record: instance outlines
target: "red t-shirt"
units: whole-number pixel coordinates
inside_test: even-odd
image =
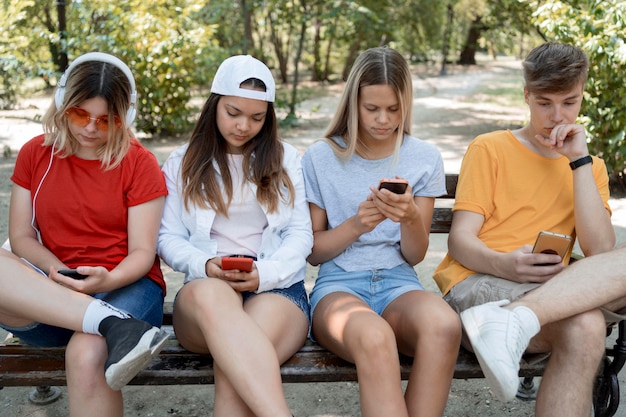
[[[136,140],[132,139],[130,150],[121,163],[114,169],[106,171],[101,168],[101,162],[97,160],[84,160],[74,156],[64,158],[54,157],[48,173],[42,181],[50,162],[51,146],[42,146],[44,136],[40,135],[26,143],[19,152],[11,180],[16,184],[31,191],[32,198],[39,188],[33,207],[43,244],[71,269],[80,266],[103,266],[110,270],[117,266],[128,254],[128,208],[168,194],[165,181],[156,158]],[[155,261],[147,276],[166,290],[159,259],[155,254]]]

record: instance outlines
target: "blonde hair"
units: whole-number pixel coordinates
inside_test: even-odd
[[[111,122],[116,115],[122,122],[121,128],[115,128],[114,123],[110,122],[108,130],[108,139],[98,150],[98,156],[104,170],[110,170],[119,165],[129,150],[132,133],[126,124],[126,115],[130,105],[131,86],[129,80],[122,70],[109,63],[98,61],[87,61],[76,66],[68,76],[62,105],[58,109],[54,101],[43,117],[42,121],[45,138],[43,146],[55,146],[55,155],[62,158],[75,154],[79,147],[79,142],[73,137],[69,128],[69,123],[65,113],[69,108],[78,106],[86,100],[99,96],[107,102],[108,116]]]
[[[400,108],[401,122],[398,131],[394,154],[397,158],[404,134],[410,135],[411,131],[411,121],[413,98],[412,78],[408,64],[400,53],[388,47],[375,47],[362,52],[354,63],[350,72],[336,112],[325,134],[325,138],[337,156],[343,159],[348,159],[356,153],[364,153],[363,145],[358,139],[359,115],[358,107],[361,87],[379,85],[389,85],[396,93]],[[344,139],[345,147],[337,143],[333,138],[338,136]]]

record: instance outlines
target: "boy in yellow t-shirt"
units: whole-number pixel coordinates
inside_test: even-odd
[[[558,254],[532,253],[533,244],[539,232],[543,230],[576,237],[584,254],[588,256],[610,251],[615,246],[615,235],[610,218],[608,177],[604,161],[589,155],[584,127],[575,123],[581,107],[589,63],[585,53],[574,46],[556,43],[546,43],[534,49],[524,61],[524,96],[530,110],[530,123],[517,130],[497,131],[479,136],[469,146],[461,167],[455,202],[453,222],[448,242],[449,252],[435,272],[434,278],[448,303],[460,314],[464,327],[464,342],[469,341],[496,396],[505,401],[514,398],[518,385],[519,360],[524,351],[532,353],[551,352],[550,363],[547,367],[537,397],[536,416],[589,416],[591,408],[593,383],[604,351],[605,323],[599,307],[604,306],[606,311],[620,311],[625,305],[626,286],[623,266],[616,271],[596,262],[595,257],[565,269],[569,252],[562,261]],[[597,256],[608,257],[615,263],[624,263],[624,250]],[[592,278],[616,287],[599,291]],[[620,302],[613,305],[615,294],[622,294]],[[590,276],[586,271],[594,271],[602,275]]]

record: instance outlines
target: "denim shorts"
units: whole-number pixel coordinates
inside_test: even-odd
[[[286,288],[277,288],[259,293],[245,291],[241,293],[244,303],[251,298],[260,294],[269,293],[277,294],[287,298],[300,308],[309,320],[310,314],[310,307],[306,290],[304,285],[304,281],[300,281]],[[193,279],[184,283],[186,284],[193,281]],[[210,279],[208,278],[195,278],[198,279]],[[176,302],[177,294],[174,301],[174,305]]]
[[[109,292],[93,295],[94,298],[101,299],[139,319],[143,320],[155,326],[160,327],[162,323],[164,294],[162,288],[149,278],[143,278],[127,286]],[[17,329],[0,324],[0,326],[25,342],[36,346],[49,347],[66,346],[75,331],[67,329],[36,322]]]
[[[286,288],[277,288],[260,293],[248,292],[243,292],[242,295],[244,304],[249,299],[257,295],[265,293],[272,293],[280,295],[290,300],[300,308],[308,319],[310,316],[310,306],[306,291],[304,284],[304,281],[300,281]]]
[[[337,266],[334,262],[330,261],[321,266],[313,289],[310,295],[311,305],[311,318],[317,304],[326,295],[337,292],[343,292],[351,294],[361,299],[371,307],[377,314],[381,315],[387,306],[398,297],[410,291],[419,291],[424,289],[420,282],[414,269],[407,262],[391,269],[382,269],[348,272]]]

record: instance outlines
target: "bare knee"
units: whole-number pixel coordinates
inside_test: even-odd
[[[91,335],[80,333],[76,333],[70,340],[66,349],[66,368],[68,379],[68,385],[80,386],[82,390],[98,386],[100,380],[104,379],[104,367],[107,355],[106,341],[102,337],[95,335]]]
[[[445,308],[438,308],[429,318],[430,324],[428,328],[434,337],[445,340],[456,341],[457,344],[460,343],[462,332],[462,327],[459,315],[451,308],[447,307]]]
[[[174,318],[179,314],[185,316],[193,314],[201,314],[203,321],[210,321],[214,318],[218,320],[225,318],[222,314],[223,308],[229,308],[235,303],[240,305],[241,302],[238,296],[232,288],[222,281],[215,279],[201,279],[190,282],[181,289],[176,298]]]
[[[551,350],[555,354],[574,355],[584,361],[589,361],[597,362],[603,357],[605,349],[606,325],[602,313],[598,310],[593,310],[569,318],[556,323],[557,329],[554,333],[554,337]]]
[[[368,363],[385,363],[395,357],[395,362],[397,362],[397,346],[394,332],[388,324],[381,319],[372,324],[364,331],[359,332],[355,340],[353,351],[353,355],[357,363],[361,361]]]

